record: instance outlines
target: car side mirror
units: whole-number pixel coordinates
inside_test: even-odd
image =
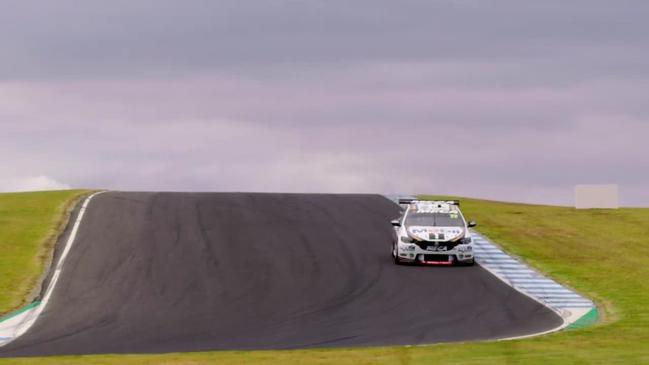
[[[471,221],[469,222],[468,223],[468,227],[475,227],[477,226],[477,222],[475,221]]]
[[[391,221],[392,226],[396,227],[400,227],[401,225],[400,220],[396,219]]]

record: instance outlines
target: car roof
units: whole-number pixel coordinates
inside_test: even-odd
[[[408,211],[414,213],[442,213],[459,212],[459,208],[457,205],[444,201],[413,201],[408,207]]]

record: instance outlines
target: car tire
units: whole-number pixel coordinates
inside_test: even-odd
[[[402,263],[398,255],[396,243],[393,243],[392,250],[392,256],[394,264],[399,265],[403,264]]]
[[[471,261],[466,261],[462,262],[456,259],[455,263],[456,263],[457,266],[474,266],[475,262],[475,259],[469,260]]]

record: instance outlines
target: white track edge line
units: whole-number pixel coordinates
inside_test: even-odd
[[[534,291],[534,289],[540,289],[539,287],[531,288],[522,288],[515,285],[508,280],[505,272],[502,272],[500,267],[491,268],[480,263],[479,260],[476,260],[479,265],[506,284],[515,290],[537,302],[554,312],[562,319],[563,323],[555,328],[540,332],[531,334],[495,339],[495,341],[506,341],[524,339],[548,334],[561,331],[569,326],[573,322],[569,322],[568,318],[563,316],[562,309],[567,308],[571,308],[565,306],[557,307],[545,302],[539,298],[535,297],[533,293],[528,293],[526,289]],[[530,268],[524,263],[521,264],[530,269],[529,270],[542,277],[536,270]],[[485,240],[494,247],[497,247],[492,240]],[[552,279],[549,279],[556,283],[564,289],[568,289],[562,285]],[[483,237],[485,236],[478,232],[472,232],[472,234],[477,234]],[[591,301],[591,307],[596,309],[596,305]],[[570,292],[580,295],[580,294],[569,289]]]
[[[482,264],[478,264],[487,271],[510,287],[522,294],[530,298],[540,304],[556,313],[562,320],[562,324],[555,328],[540,332],[530,334],[494,339],[497,341],[506,341],[524,339],[548,334],[560,331],[568,327],[570,323],[568,321],[562,314],[559,309],[551,307],[546,303],[527,293],[521,290],[507,281],[506,279]]]
[[[31,312],[26,317],[17,327],[12,338],[8,342],[0,344],[0,347],[4,346],[14,341],[19,337],[26,333],[33,325],[39,317],[47,305],[59,279],[65,260],[71,249],[74,243],[80,226],[90,201],[96,196],[105,192],[105,191],[93,193],[86,198],[80,210],[64,249],[58,261],[45,295],[38,306]]]

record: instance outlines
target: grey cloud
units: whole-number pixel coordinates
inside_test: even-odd
[[[0,79],[156,75],[226,67],[232,69],[274,64],[301,65],[383,59],[396,60],[520,59],[539,60],[556,53],[577,56],[584,51],[607,57],[607,49],[615,48],[627,53],[644,44],[647,27],[644,16],[649,9],[645,1],[575,1],[571,2],[467,1],[441,2],[413,0],[395,2],[359,1],[265,1],[261,2],[215,1],[124,0],[107,2],[62,0],[55,2],[5,1],[5,10],[0,17],[0,42],[4,48],[0,66]],[[606,71],[606,63],[602,65],[597,57],[586,59],[579,67]]]
[[[22,181],[40,175],[77,187],[102,187],[114,189],[335,192],[430,192],[549,203],[570,204],[573,184],[595,182],[619,182],[626,204],[649,204],[647,148],[649,101],[649,49],[644,38],[649,27],[645,21],[647,2],[575,1],[571,2],[469,1],[338,2],[334,1],[81,1],[3,2],[7,10],[0,15],[0,127],[0,164],[4,167],[0,180]]]
[[[404,91],[364,90],[361,104],[344,90],[363,83],[350,74],[347,84],[310,94],[307,87],[319,80],[265,86],[243,79],[206,75],[198,79],[143,81],[76,82],[67,84],[33,83],[13,87],[20,97],[13,107],[14,113],[26,113],[20,123],[5,122],[6,132],[1,138],[4,163],[22,166],[21,174],[42,173],[55,176],[65,170],[67,182],[77,186],[103,186],[120,189],[310,191],[366,192],[373,191],[428,191],[482,195],[508,190],[521,192],[519,196],[508,195],[510,199],[539,199],[546,202],[566,202],[575,183],[615,181],[633,187],[648,179],[645,136],[649,134],[649,125],[633,115],[621,115],[622,108],[598,107],[603,95],[613,90],[629,92],[630,96],[643,89],[635,85],[602,84],[562,91],[470,90],[446,90],[431,86],[419,103],[411,101],[419,97]],[[540,119],[519,120],[533,115],[543,109]],[[648,200],[645,192],[635,192],[634,198]],[[642,104],[643,100],[618,96],[622,99]],[[399,118],[399,111],[413,110]],[[470,111],[461,110],[472,101]],[[334,119],[331,110],[341,111]],[[434,114],[439,107],[444,114]],[[53,156],[57,164],[48,163]]]

